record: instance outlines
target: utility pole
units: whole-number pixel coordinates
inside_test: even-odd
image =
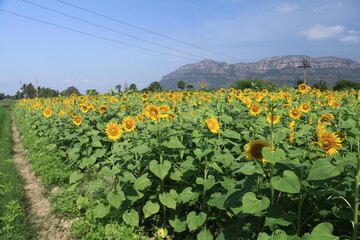
[[[20,91],[22,87],[22,81],[20,81],[20,90],[18,92],[18,98],[20,101]]]
[[[39,97],[38,94],[38,79],[36,75],[36,91],[37,99]]]
[[[307,84],[306,77],[306,68],[310,68],[311,67],[310,64],[309,64],[307,59],[303,58],[302,63],[302,65],[297,67],[300,68],[304,68],[304,84]]]

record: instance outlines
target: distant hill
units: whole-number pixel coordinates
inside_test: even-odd
[[[168,74],[163,77],[160,83],[165,89],[177,89],[177,82],[182,80],[196,88],[200,88],[201,84],[206,84],[208,88],[228,88],[235,81],[243,79],[250,79],[259,78],[268,81],[274,82],[281,86],[285,84],[290,87],[295,85],[298,80],[303,78],[303,68],[298,68],[302,63],[303,58],[307,59],[311,67],[307,69],[307,83],[311,85],[321,80],[327,81],[328,87],[332,87],[338,80],[347,80],[360,82],[360,63],[352,60],[333,57],[312,58],[307,56],[299,55],[290,55],[288,56],[282,56],[267,58],[257,62],[251,63],[243,63],[231,64],[224,62],[218,62],[211,60],[204,60],[194,64],[189,64],[182,66],[175,71]]]

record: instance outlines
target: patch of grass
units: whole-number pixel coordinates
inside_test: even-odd
[[[16,167],[11,158],[12,150],[11,119],[10,113],[5,109],[0,107],[0,239],[32,239],[36,237],[34,231],[29,222],[29,213],[26,211],[27,207],[24,191],[24,184],[21,178],[17,173]]]

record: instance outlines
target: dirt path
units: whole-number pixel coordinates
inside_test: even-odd
[[[38,179],[32,170],[31,164],[27,159],[24,153],[24,149],[22,145],[19,133],[17,129],[15,119],[12,115],[12,133],[14,145],[13,146],[13,158],[19,172],[25,182],[25,190],[27,199],[28,199],[33,217],[33,223],[40,228],[39,235],[39,239],[44,240],[66,240],[70,239],[68,230],[69,226],[69,221],[64,221],[50,214],[51,205],[49,200],[43,195],[44,189],[39,178]]]

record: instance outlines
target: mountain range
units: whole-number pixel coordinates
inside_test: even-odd
[[[297,81],[304,78],[304,68],[298,68],[303,64],[303,60],[306,59],[310,67],[306,69],[308,86],[322,80],[326,81],[328,87],[332,87],[338,80],[347,80],[360,82],[360,63],[352,60],[334,57],[328,57],[314,58],[302,55],[289,55],[287,56],[280,56],[267,58],[253,63],[242,63],[231,64],[224,62],[218,62],[211,60],[204,60],[197,63],[184,65],[172,72],[162,77],[160,83],[164,89],[177,89],[177,83],[181,80],[185,81],[187,85],[192,85],[196,88],[200,88],[201,84],[206,84],[208,89],[214,88],[217,89],[231,87],[234,81],[245,79],[252,79],[259,78],[266,81],[270,81],[276,83],[281,86],[285,84],[289,87],[295,86]]]

